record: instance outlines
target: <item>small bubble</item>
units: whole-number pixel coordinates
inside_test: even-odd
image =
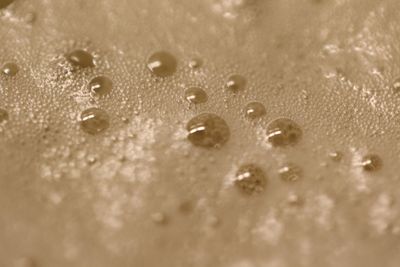
[[[15,1],[16,0],[0,0],[0,9],[4,8],[11,4],[11,3]]]
[[[246,85],[247,81],[246,78],[240,75],[233,75],[229,77],[227,83],[226,82],[226,87],[231,91],[236,93],[237,92],[244,89]]]
[[[155,75],[159,77],[165,77],[173,75],[176,71],[177,67],[177,62],[174,56],[168,52],[164,51],[159,51],[151,55],[147,62],[147,68]]]
[[[8,120],[9,118],[8,112],[5,110],[1,108],[0,109],[0,123],[1,123]]]
[[[207,93],[202,89],[197,87],[190,87],[192,88],[188,88],[185,92],[185,97],[188,102],[195,104],[205,103],[208,99]]]
[[[292,182],[296,181],[300,179],[302,175],[302,170],[299,166],[292,164],[288,164],[278,170],[279,175],[282,180],[286,182]]]
[[[398,78],[397,78],[394,80],[392,86],[395,93],[400,92],[400,77]]]
[[[109,117],[107,113],[103,110],[98,108],[89,108],[81,113],[80,120],[80,125],[82,130],[87,133],[93,135],[101,133],[109,127]]]
[[[107,94],[112,90],[113,84],[111,80],[107,77],[103,76],[97,76],[90,81],[88,85],[88,88],[91,93],[95,95],[102,96]]]
[[[235,186],[242,192],[246,194],[250,195],[261,192],[265,189],[266,183],[266,177],[262,169],[257,166],[253,164],[246,164],[241,166],[238,170],[236,174],[236,178],[234,182]]]
[[[269,123],[267,127],[267,137],[269,142],[274,146],[281,146],[294,145],[299,142],[302,136],[302,131],[299,125],[290,119],[286,118],[278,118]]]
[[[339,161],[343,158],[343,154],[341,152],[337,151],[334,151],[329,153],[329,157],[334,161],[338,162]]]
[[[15,76],[19,71],[19,68],[17,64],[13,63],[7,63],[2,66],[1,71],[3,74],[8,76],[11,77]]]
[[[258,102],[249,102],[245,107],[245,116],[251,119],[255,119],[263,116],[266,114],[266,110],[264,105],[262,103]]]
[[[167,217],[164,213],[160,212],[155,212],[157,213],[153,213],[151,216],[152,221],[157,224],[166,224],[168,222],[168,218]]]
[[[90,67],[94,67],[94,61],[93,56],[89,53],[83,50],[79,50],[79,49],[73,51],[66,56],[67,60],[74,66],[84,68]]]
[[[193,145],[207,148],[214,147],[218,147],[224,144],[229,140],[230,136],[230,130],[225,120],[218,116],[214,114],[208,113],[203,113],[191,119],[187,124],[186,128],[188,132],[188,139]]]
[[[190,65],[188,66],[192,69],[195,69],[201,67],[203,64],[202,60],[197,58],[193,58],[195,59],[190,60],[188,65]]]
[[[380,170],[382,168],[383,164],[382,160],[381,159],[378,155],[372,154],[368,154],[370,155],[367,155],[362,158],[361,165],[365,171],[371,172]]]

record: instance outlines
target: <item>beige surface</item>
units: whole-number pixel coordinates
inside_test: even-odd
[[[0,14],[0,63],[16,62],[21,69],[14,78],[0,77],[0,106],[9,112],[9,121],[0,125],[0,266],[29,266],[30,260],[40,267],[166,266],[257,267],[376,267],[396,267],[400,265],[399,176],[399,115],[400,96],[392,90],[391,83],[399,74],[400,1],[396,0],[195,0],[17,0]],[[201,112],[213,112],[224,118],[230,127],[230,140],[219,149],[206,149],[192,146],[186,139],[186,122]],[[273,148],[266,142],[266,124],[277,117],[290,117],[302,127],[303,138],[293,147]],[[247,163],[259,164],[268,178],[266,189],[258,195],[242,195],[231,183],[239,166]],[[79,128],[78,118],[83,109],[96,106],[108,111],[111,126],[101,135],[89,136]],[[178,71],[171,77],[156,79],[146,68],[146,59],[157,50],[170,51],[178,60]],[[96,66],[91,69],[73,71],[63,55],[79,48],[94,54]],[[92,101],[85,86],[96,75],[107,75],[115,86],[109,95]],[[208,93],[208,102],[194,107],[185,100],[185,89],[195,86],[201,87]],[[359,165],[363,155],[376,152],[383,159],[381,171],[366,173]],[[262,119],[251,122],[245,117],[244,107],[253,100],[265,104],[266,114]],[[297,182],[286,182],[279,178],[279,170],[289,162],[301,167],[302,175]],[[236,94],[225,90],[224,85],[231,74],[241,74],[247,78],[246,88]],[[194,70],[188,67],[192,58],[200,58],[204,65]],[[344,155],[341,161],[331,160],[329,153],[339,151]]]

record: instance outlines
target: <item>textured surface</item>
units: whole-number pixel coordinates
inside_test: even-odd
[[[65,1],[43,0],[16,0],[0,12],[0,66],[9,61],[17,63],[20,71],[13,77],[0,76],[0,107],[8,111],[9,121],[0,125],[0,266],[14,266],[24,258],[26,267],[31,260],[39,267],[133,266],[292,267],[336,266],[345,267],[397,267],[400,261],[399,172],[400,149],[399,138],[400,95],[395,93],[391,84],[400,73],[399,0],[241,0],[77,0]],[[192,146],[186,139],[186,123],[196,115],[205,112],[217,114],[227,120],[231,133],[229,142],[219,149],[205,149]],[[302,127],[302,140],[293,147],[274,148],[267,144],[265,132],[267,123],[279,117],[290,117]],[[255,196],[241,195],[232,184],[238,166],[249,163],[260,165],[268,177],[267,189]],[[81,111],[94,106],[107,110],[110,117],[110,128],[100,135],[90,136],[81,131],[78,120]],[[176,74],[163,79],[153,77],[146,67],[148,56],[160,50],[172,52],[178,62]],[[82,70],[72,68],[63,56],[76,49],[85,49],[95,56],[95,67]],[[113,90],[104,97],[91,99],[86,84],[97,75],[105,75],[113,81]],[[194,85],[202,88],[209,94],[207,103],[194,106],[186,101],[184,91]],[[282,182],[278,172],[287,162],[302,167],[302,177],[293,183]],[[371,153],[379,155],[384,163],[380,171],[367,173],[359,166],[363,156]],[[266,115],[255,121],[248,120],[243,109],[250,100],[265,104]],[[235,94],[223,87],[231,74],[240,74],[247,78],[246,88]],[[201,59],[203,65],[193,70],[188,64],[195,58]],[[329,154],[338,150],[343,159],[331,158]]]

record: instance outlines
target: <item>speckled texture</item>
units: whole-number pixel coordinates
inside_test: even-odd
[[[0,74],[0,107],[8,111],[8,120],[0,125],[0,266],[77,267],[180,266],[241,267],[398,267],[400,261],[399,172],[400,148],[399,137],[400,95],[393,90],[392,83],[400,74],[400,25],[398,0],[164,0],[81,0],[65,1],[43,0],[16,0],[0,12],[0,64],[15,62],[20,70],[13,78]],[[186,137],[186,122],[203,112],[219,114],[226,121],[231,131],[230,141],[219,149],[206,149],[192,146]],[[282,148],[270,146],[266,137],[266,124],[279,117],[288,117],[302,126],[303,136],[297,145]],[[239,193],[233,184],[238,167],[250,163],[260,166],[269,178],[265,190],[260,194],[248,196]],[[79,114],[88,107],[100,107],[110,116],[110,127],[101,135],[87,135],[79,128]],[[179,66],[172,77],[156,78],[146,67],[147,58],[156,51],[168,51],[176,57]],[[99,74],[109,77],[114,84],[110,93],[100,98],[91,98],[86,84]],[[84,49],[94,56],[95,67],[86,69],[73,68],[64,56],[76,49]],[[302,177],[294,183],[283,182],[279,176],[279,169],[289,163],[302,167]],[[209,97],[206,103],[192,105],[185,100],[185,89],[195,86],[203,88]],[[360,164],[366,154],[378,154],[384,162],[380,171],[366,173]],[[256,120],[246,119],[244,106],[251,101],[261,102],[266,108],[266,115]],[[225,89],[227,78],[236,73],[247,78],[245,90],[235,93]],[[192,59],[201,59],[201,67],[189,68]],[[338,150],[343,158],[334,161],[329,155]]]

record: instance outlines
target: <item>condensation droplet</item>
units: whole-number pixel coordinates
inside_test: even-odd
[[[89,53],[83,50],[78,49],[73,51],[66,56],[67,60],[74,66],[84,68],[90,67],[94,67],[94,61],[93,56]]]
[[[279,175],[282,180],[286,182],[292,182],[296,181],[300,179],[302,175],[302,170],[299,166],[292,164],[287,164],[278,170]]]
[[[103,110],[98,108],[89,108],[81,113],[80,120],[80,125],[82,130],[87,133],[93,135],[101,133],[109,127],[109,117],[107,113]]]
[[[378,155],[372,154],[368,154],[370,155],[367,155],[362,158],[361,165],[365,171],[371,172],[380,170],[382,168],[383,164],[382,160]]]
[[[245,116],[251,119],[255,119],[263,116],[266,114],[266,110],[264,105],[262,103],[258,102],[249,102],[245,107]]]
[[[269,142],[274,146],[281,146],[294,145],[299,142],[302,136],[302,131],[300,127],[297,123],[290,119],[286,118],[278,118],[269,123],[267,127],[267,137]]]
[[[8,120],[9,118],[8,112],[5,110],[1,108],[0,109],[0,123],[1,123]]]
[[[191,59],[189,62],[189,66],[191,69],[195,69],[201,67],[203,64],[202,60],[198,58],[193,58],[195,59]]]
[[[339,161],[343,158],[343,154],[341,152],[337,151],[334,151],[329,153],[329,157],[334,161],[338,162]]]
[[[19,71],[19,68],[17,64],[13,63],[7,63],[2,66],[1,71],[3,74],[8,76],[11,77],[15,76]]]
[[[11,4],[11,3],[15,1],[16,0],[0,0],[0,9],[4,8]]]
[[[398,78],[397,78],[394,80],[392,86],[395,93],[396,91],[396,93],[400,92],[400,77]]]
[[[160,52],[156,52],[150,56],[147,62],[147,68],[155,75],[159,77],[165,77],[173,75],[176,71],[177,67],[177,62],[174,56],[168,52],[164,51],[158,51]]]
[[[207,93],[202,89],[198,87],[190,87],[192,88],[188,88],[185,92],[185,97],[188,102],[195,104],[205,103],[208,99]]]
[[[246,85],[247,81],[246,78],[241,75],[233,75],[229,77],[227,81],[226,86],[229,90],[236,93],[237,92],[244,89]]]
[[[164,225],[162,224],[167,224],[168,220],[167,216],[164,213],[160,212],[155,212],[157,213],[153,213],[151,216],[152,221],[157,224]]]
[[[230,136],[230,130],[225,120],[218,116],[214,114],[208,113],[203,113],[191,119],[187,124],[186,128],[188,132],[188,139],[193,145],[208,148],[215,147],[219,147],[224,144],[229,140]]]
[[[111,80],[107,77],[103,76],[97,76],[90,81],[88,85],[88,88],[91,93],[95,95],[102,96],[107,94],[112,90],[113,84]]]
[[[253,164],[245,164],[240,167],[237,172],[234,183],[237,188],[242,192],[246,194],[250,195],[261,192],[265,189],[266,183],[266,177],[262,169],[257,166]]]

